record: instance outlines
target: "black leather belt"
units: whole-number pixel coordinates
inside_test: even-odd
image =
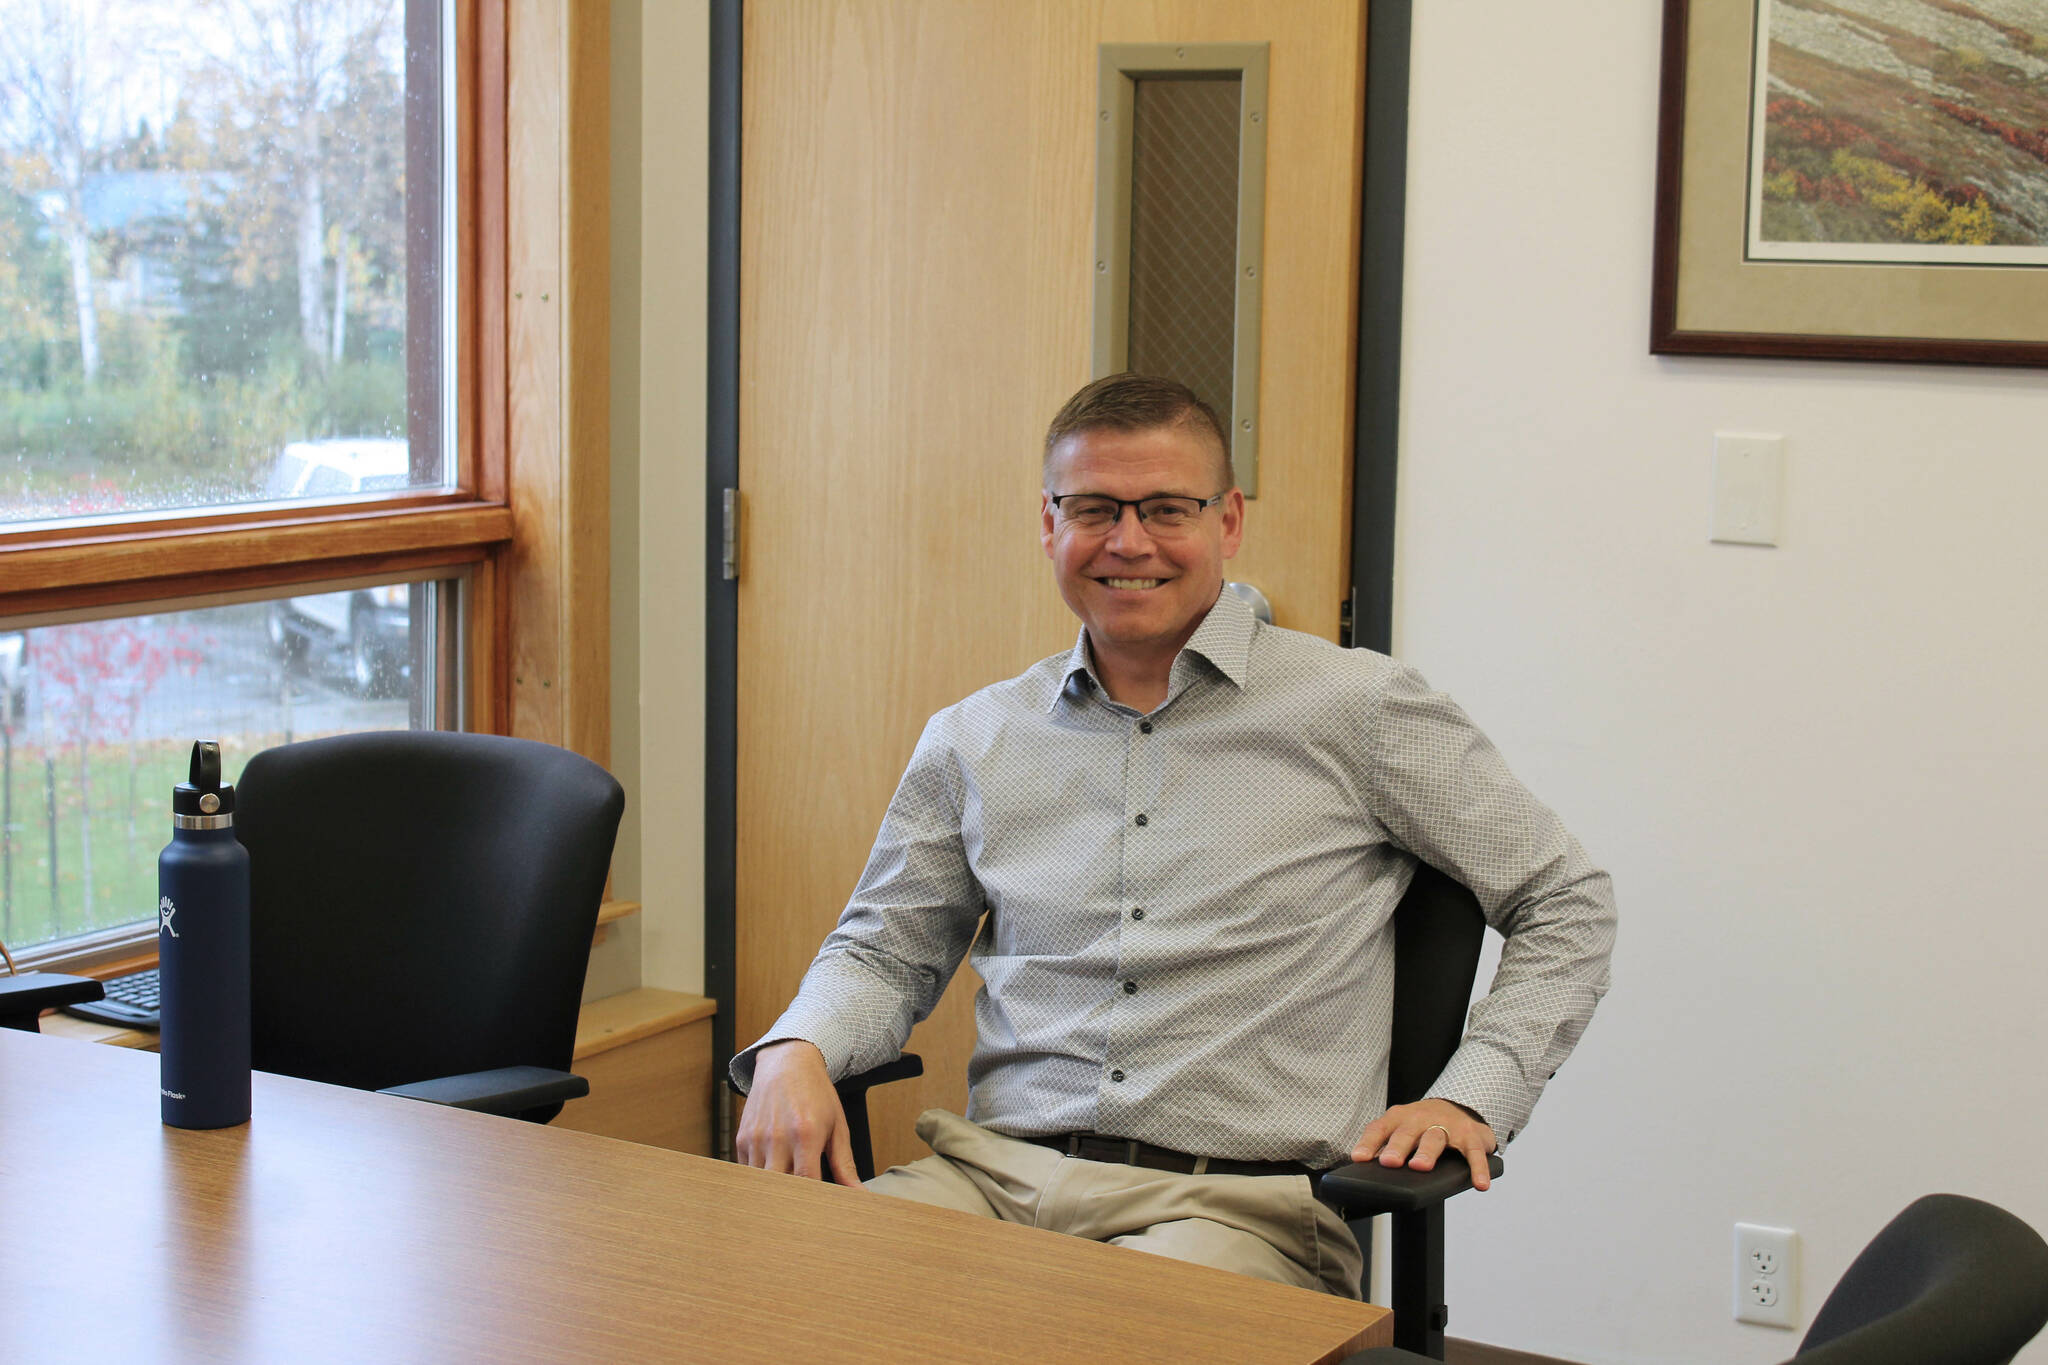
[[[1304,1163],[1247,1161],[1222,1158],[1205,1158],[1133,1140],[1085,1132],[1023,1137],[1019,1139],[1051,1148],[1070,1156],[1088,1160],[1191,1174],[1270,1176],[1314,1175],[1314,1169]]]

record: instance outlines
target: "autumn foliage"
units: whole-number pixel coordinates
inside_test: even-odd
[[[2029,130],[2015,126],[1966,107],[1933,97],[1929,102],[1934,108],[1964,124],[1999,137],[2009,145],[2048,164],[2048,129]]]
[[[1826,115],[1800,100],[1779,97],[1766,103],[1766,152],[1762,190],[1767,200],[1865,211],[1862,220],[1882,229],[1883,235],[1900,240],[1959,245],[1982,245],[1993,241],[1995,204],[1981,186],[1947,183],[1931,165],[1852,120]]]

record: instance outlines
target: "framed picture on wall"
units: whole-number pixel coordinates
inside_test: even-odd
[[[2048,366],[2048,0],[1665,0],[1651,352]]]

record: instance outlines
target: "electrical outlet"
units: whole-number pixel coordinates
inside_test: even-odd
[[[1799,1325],[1797,1266],[1797,1234],[1793,1230],[1738,1222],[1734,1231],[1735,1268],[1734,1289],[1734,1316],[1738,1321],[1794,1329]]]

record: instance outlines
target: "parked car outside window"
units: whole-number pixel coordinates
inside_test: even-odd
[[[23,632],[0,633],[0,704],[6,707],[6,721],[10,726],[20,721],[25,714],[27,681],[26,637]]]
[[[270,644],[288,664],[341,651],[343,668],[356,690],[365,696],[390,695],[400,690],[410,672],[410,586],[398,584],[346,591],[296,596],[271,604],[268,621]],[[266,486],[266,496],[277,499],[345,496],[410,487],[408,442],[398,439],[352,438],[293,442],[280,451]]]

